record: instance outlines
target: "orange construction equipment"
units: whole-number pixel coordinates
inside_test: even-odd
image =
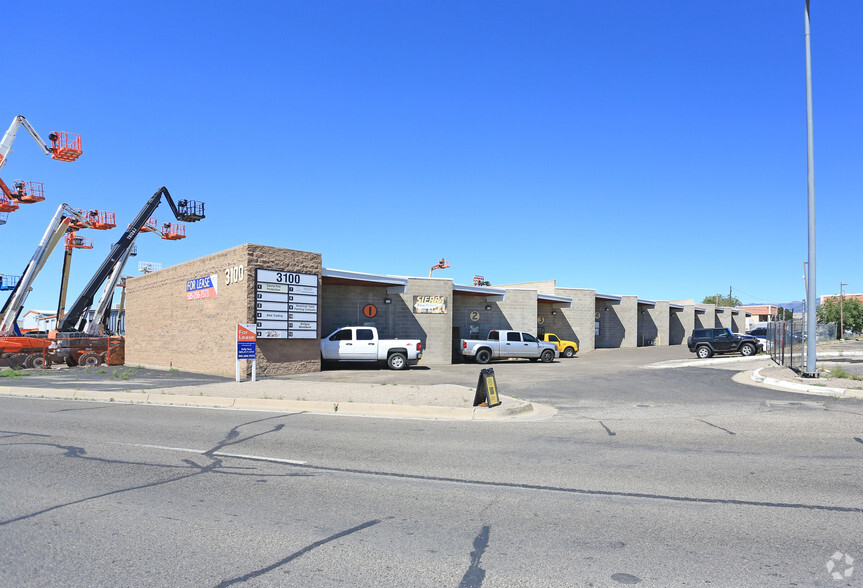
[[[432,276],[432,272],[437,269],[446,269],[450,267],[449,263],[446,259],[442,258],[436,265],[431,267],[429,273],[429,278],[433,277]]]
[[[48,138],[52,141],[51,152],[51,157],[56,160],[69,162],[74,161],[82,154],[81,143],[81,136],[76,134],[61,131],[51,133]]]
[[[158,222],[156,218],[149,218],[144,225],[140,228],[139,233],[155,232],[159,231],[158,230]]]
[[[93,249],[94,239],[78,236],[75,230],[65,234],[65,246],[68,251],[74,248],[85,249]]]
[[[13,182],[14,190],[11,194],[12,198],[21,203],[29,204],[44,201],[44,188],[41,182],[24,181],[19,179]]]
[[[185,230],[185,225],[178,223],[172,223],[168,222],[163,224],[163,225],[160,237],[166,240],[179,240],[186,237]]]
[[[115,217],[115,213],[106,211],[94,210],[85,211],[77,208],[78,213],[87,220],[87,228],[99,230],[107,230],[116,227]],[[80,226],[74,222],[70,222],[70,226],[74,229],[86,228]]]
[[[19,207],[18,203],[11,198],[0,192],[0,212],[6,213],[16,211]]]

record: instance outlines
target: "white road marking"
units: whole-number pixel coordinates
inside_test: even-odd
[[[214,456],[278,463],[294,465],[303,465],[307,463],[306,461],[293,460],[263,456],[250,455],[244,454],[235,454],[223,452],[210,452],[206,450],[201,450],[188,448],[143,444],[116,443],[116,444],[126,446],[145,448],[198,454],[209,454]]]

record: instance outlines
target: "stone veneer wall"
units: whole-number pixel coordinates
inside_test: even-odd
[[[284,270],[321,275],[321,254],[250,244],[237,247],[127,280],[126,319],[126,364],[165,368],[173,368],[216,375],[233,376],[235,372],[236,352],[236,324],[255,322],[255,268]],[[257,369],[260,375],[270,375],[320,370],[318,339],[310,340],[258,340]],[[216,274],[217,296],[205,299],[186,301],[186,281]],[[226,269],[243,267],[243,279],[227,284]],[[250,374],[251,361],[242,360],[241,373]]]

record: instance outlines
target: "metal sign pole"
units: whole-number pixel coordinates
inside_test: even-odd
[[[813,377],[816,373],[816,241],[814,174],[814,145],[812,93],[809,0],[805,0],[804,20],[805,36],[806,93],[807,109],[807,149],[808,171],[808,270],[806,322],[806,360],[804,373]]]

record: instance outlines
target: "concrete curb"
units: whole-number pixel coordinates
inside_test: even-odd
[[[762,376],[760,372],[764,367],[753,371],[751,375],[751,380],[757,383],[780,388],[787,391],[798,392],[816,395],[847,398],[863,398],[863,390],[858,390],[808,385]]]
[[[549,418],[558,412],[555,408],[501,395],[502,405],[493,408],[481,407],[458,408],[442,406],[382,404],[326,401],[307,401],[253,398],[237,398],[137,392],[122,392],[50,389],[19,387],[0,387],[0,395],[14,397],[27,397],[153,405],[283,412],[301,412],[321,415],[444,420],[468,420],[481,421],[504,420],[536,420]]]
[[[770,353],[763,352],[753,356],[745,357],[733,354],[705,359],[683,360],[672,360],[640,366],[645,369],[667,369],[683,367],[708,367],[730,363],[734,363],[761,360],[771,360]],[[858,352],[824,351],[817,354],[817,359],[837,357],[846,357],[863,356],[863,352]]]

